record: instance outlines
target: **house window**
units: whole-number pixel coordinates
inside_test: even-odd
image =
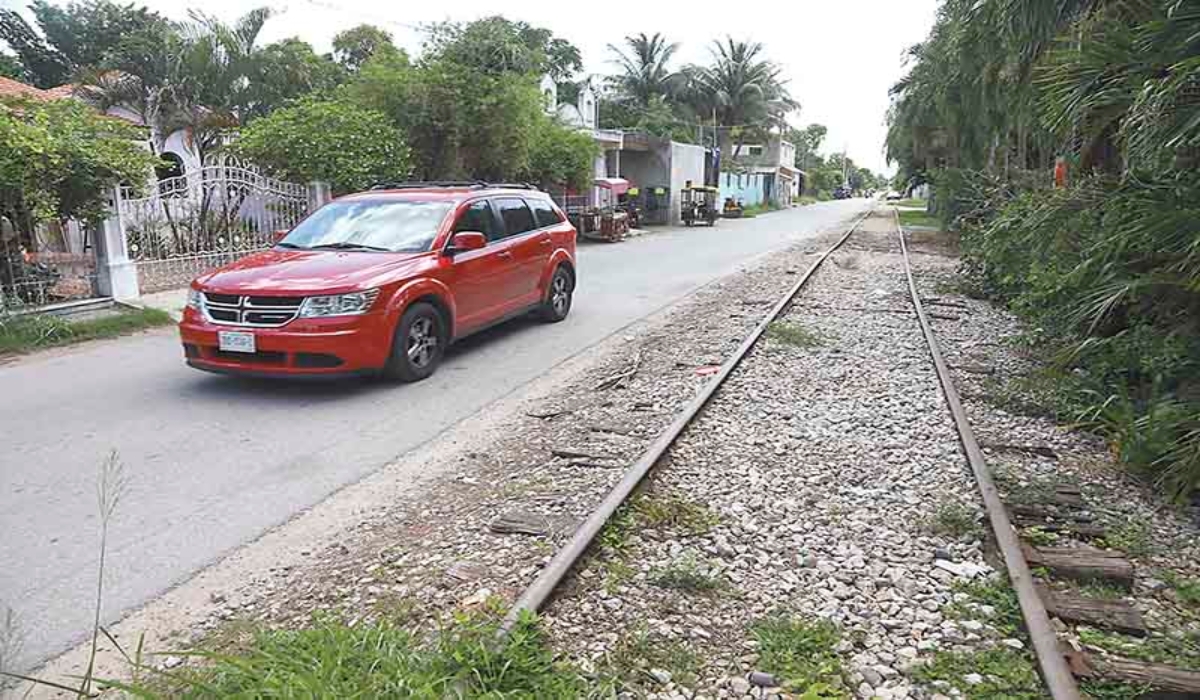
[[[762,145],[752,145],[748,147],[748,155],[753,156],[759,156],[763,155],[764,150]]]

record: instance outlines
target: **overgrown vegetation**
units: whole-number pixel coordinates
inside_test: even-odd
[[[916,667],[912,677],[926,684],[944,680],[974,700],[1041,700],[1047,696],[1035,664],[1028,653],[1003,647],[969,652],[937,651],[926,664]],[[979,684],[970,685],[963,679],[970,674],[977,674],[983,678]]]
[[[1161,634],[1155,634],[1145,638],[1136,638],[1116,633],[1085,627],[1081,627],[1076,630],[1082,643],[1105,649],[1128,658],[1179,666],[1183,668],[1200,668],[1200,633],[1193,631],[1184,633],[1178,637],[1167,637]]]
[[[593,683],[577,670],[555,660],[534,618],[527,618],[518,625],[506,644],[497,643],[494,615],[459,613],[432,633],[420,635],[385,621],[348,626],[342,622],[318,618],[301,630],[260,630],[237,654],[201,652],[196,669],[180,673],[156,674],[152,685],[131,690],[180,698],[276,697],[297,698],[404,697],[438,699],[448,697],[500,698],[513,697],[571,699],[612,695],[604,682]]]
[[[1005,3],[946,0],[928,39],[911,50],[912,71],[895,87],[888,142],[889,156],[900,163],[904,184],[934,183],[933,212],[960,232],[965,271],[985,294],[1008,304],[1037,328],[1040,354],[1055,368],[1055,412],[1106,437],[1121,460],[1179,498],[1200,486],[1200,171],[1200,94],[1194,89],[1200,78],[1200,12],[1183,0],[1021,0]]]
[[[1200,608],[1200,580],[1194,579],[1185,579],[1170,571],[1163,572],[1163,580],[1174,589],[1176,595],[1179,601],[1186,605],[1193,607]]]
[[[976,511],[970,507],[956,500],[947,499],[938,503],[933,513],[925,523],[925,528],[932,533],[953,538],[958,538],[968,535],[978,534],[980,530]]]
[[[0,356],[22,353],[89,340],[114,337],[142,330],[172,324],[173,320],[167,313],[156,309],[131,309],[88,320],[72,321],[60,317],[47,315],[0,316]]]
[[[947,616],[956,619],[978,619],[985,616],[990,624],[1006,636],[1019,636],[1023,625],[1023,619],[1017,596],[1007,579],[998,575],[987,578],[965,582],[955,582],[954,592],[965,594],[969,600],[962,602],[955,602],[945,608]],[[991,614],[984,616],[983,605],[991,608]]]
[[[643,628],[634,630],[623,636],[605,658],[601,671],[603,676],[609,677],[620,684],[623,689],[635,689],[659,686],[658,682],[651,674],[651,670],[666,671],[673,681],[685,687],[693,687],[699,677],[702,664],[699,656],[691,646],[684,642],[654,637]]]
[[[822,338],[814,332],[809,330],[798,324],[781,321],[775,321],[768,326],[766,333],[767,337],[782,344],[798,348],[808,348],[822,344]]]
[[[666,566],[651,572],[649,581],[658,587],[694,593],[708,593],[722,589],[725,585],[723,580],[713,572],[708,564],[700,561],[694,553],[688,553],[676,559]]]
[[[803,700],[839,700],[847,696],[841,660],[835,650],[840,640],[840,631],[829,621],[780,614],[758,621],[749,630],[758,645],[760,669],[775,676],[787,690],[794,692]]]

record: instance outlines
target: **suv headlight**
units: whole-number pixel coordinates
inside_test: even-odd
[[[338,295],[307,297],[300,308],[300,317],[306,318],[364,314],[369,310],[378,295],[379,289],[373,289],[364,291]]]
[[[203,302],[202,295],[200,291],[194,288],[188,288],[186,306],[194,310],[198,311],[202,310]]]

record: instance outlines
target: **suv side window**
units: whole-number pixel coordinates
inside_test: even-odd
[[[503,234],[497,225],[493,210],[487,200],[479,200],[469,205],[460,216],[454,226],[453,233],[468,232],[479,232],[484,234],[490,242],[502,238]]]
[[[504,223],[504,236],[515,236],[533,230],[536,226],[532,212],[523,199],[518,198],[502,198],[494,200]]]
[[[534,213],[537,228],[541,228],[558,225],[562,221],[550,202],[544,199],[539,199],[531,198],[526,200]]]

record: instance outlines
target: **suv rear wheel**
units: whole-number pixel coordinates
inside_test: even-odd
[[[574,283],[574,278],[565,266],[560,265],[555,271],[548,286],[547,295],[539,311],[540,318],[548,322],[559,322],[566,318],[571,308]]]
[[[428,303],[419,302],[410,306],[402,316],[397,326],[393,341],[391,356],[385,369],[385,374],[390,378],[405,382],[414,382],[422,380],[433,374],[442,359],[447,341],[447,336],[444,319],[435,307]]]

